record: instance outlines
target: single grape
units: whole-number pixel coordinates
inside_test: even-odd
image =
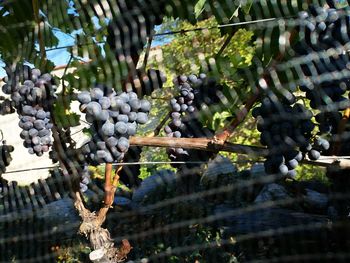
[[[108,121],[106,122],[104,122],[106,123],[102,125],[102,131],[103,135],[108,136],[112,136],[114,133],[114,125]]]
[[[148,119],[148,117],[146,113],[142,112],[138,112],[137,114],[137,118],[136,120],[139,124],[143,124],[147,123]]]
[[[141,105],[140,110],[143,112],[149,112],[151,108],[151,105],[149,101],[143,99],[142,101],[141,99]]]
[[[115,131],[119,133],[120,134],[125,134],[127,131],[127,126],[124,122],[120,122],[120,121],[116,123],[114,127],[115,127]]]
[[[127,151],[129,147],[129,143],[128,139],[127,139],[124,137],[120,137],[118,141],[117,147],[120,152],[125,152]]]

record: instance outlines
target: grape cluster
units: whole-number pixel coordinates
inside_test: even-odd
[[[51,133],[51,129],[53,125],[50,121],[50,112],[39,106],[34,107],[29,105],[26,105],[22,107],[21,115],[20,116],[19,127],[23,129],[20,134],[20,136],[24,141],[23,145],[27,148],[30,154],[35,154],[40,157],[44,152],[48,152],[49,148],[52,144]]]
[[[184,76],[185,75],[179,76],[173,79],[173,83],[179,92],[179,95],[171,99],[170,104],[171,111],[170,112],[170,122],[163,128],[168,137],[174,137],[178,138],[183,137],[191,138],[196,137],[209,137],[213,135],[213,132],[208,129],[203,127],[201,123],[197,119],[195,115],[197,110],[196,103],[200,106],[202,101],[196,100],[197,94],[201,94],[201,91],[204,91],[204,83],[207,83],[207,76],[203,73],[198,76],[194,75]],[[196,150],[185,150],[182,148],[168,148],[167,151],[169,158],[173,161],[204,161],[209,159],[212,154],[208,152],[204,152]],[[198,166],[198,164],[186,164],[186,168]],[[202,99],[206,96],[200,95]],[[174,165],[175,167],[179,167],[178,165]]]
[[[172,80],[175,86],[179,91],[180,95],[170,100],[170,109],[171,107],[170,117],[171,121],[164,128],[165,133],[169,137],[174,137],[178,138],[182,137],[181,131],[182,125],[183,127],[182,118],[183,114],[187,113],[191,114],[195,112],[195,108],[192,104],[195,96],[194,95],[193,85],[199,81],[195,75],[186,76],[182,75],[177,77]],[[174,158],[178,155],[188,155],[188,152],[182,148],[168,148],[168,154]]]
[[[298,14],[299,18],[299,25],[297,29],[300,33],[300,40],[294,47],[295,53],[302,55],[307,55],[311,52],[316,51],[323,51],[332,48],[340,47],[348,43],[349,35],[350,18],[346,14],[344,11],[331,8],[326,9],[319,6],[310,6],[308,11],[303,11]]]
[[[11,156],[11,152],[15,151],[14,150],[14,147],[10,145],[7,145],[4,141],[2,145],[0,145],[0,177],[4,172],[5,174],[6,168],[10,163],[12,159]]]
[[[98,85],[89,91],[83,91],[78,94],[78,99],[81,104],[80,108],[82,112],[86,112],[85,120],[91,124],[90,129],[92,133],[92,137],[90,142],[84,146],[83,153],[87,155],[89,160],[93,163],[97,164],[102,163],[110,163],[122,160],[129,147],[128,136],[136,134],[138,124],[145,124],[148,120],[148,114],[151,108],[151,104],[146,100],[139,100],[136,93],[132,92],[123,92],[118,94],[111,88],[102,85]]]
[[[84,193],[85,192],[86,192],[88,188],[88,184],[89,184],[91,180],[90,177],[90,173],[88,169],[88,166],[86,165],[85,164],[82,170],[80,176],[81,174],[80,179],[81,177],[80,184],[80,191]]]
[[[195,107],[199,110],[210,106],[216,105],[222,102],[223,94],[223,86],[219,83],[217,82],[216,78],[212,77],[208,77],[205,73],[200,73],[197,80],[194,84],[195,90],[195,96],[194,103]]]
[[[56,97],[55,92],[57,89],[52,76],[48,73],[42,74],[40,70],[35,68],[31,69],[24,65],[21,71],[16,70],[5,79],[6,84],[2,86],[3,92],[11,95],[11,98],[14,103],[20,118],[19,127],[23,129],[20,135],[24,141],[23,145],[27,148],[29,153],[39,156],[43,155],[43,153],[49,151],[49,147],[52,145],[51,134],[51,129],[53,125],[51,121],[51,114],[50,116],[51,107]]]
[[[15,106],[14,102],[9,99],[5,99],[4,97],[0,97],[0,115],[5,115],[10,114],[15,112],[15,110],[14,106]]]
[[[347,53],[339,53],[341,54],[328,55],[317,60],[304,62],[300,65],[302,73],[306,76],[305,80],[299,89],[306,93],[306,98],[310,100],[310,106],[320,111],[315,117],[318,124],[319,134],[326,136],[334,140],[336,134],[342,132],[338,128],[342,116],[341,111],[350,106],[350,100],[344,96],[350,88],[350,79],[342,76],[341,72],[348,69],[348,65],[350,60]],[[310,6],[309,11],[300,13],[299,16],[301,24],[298,29],[300,33],[300,41],[293,47],[297,54],[302,55],[306,55],[313,51],[323,52],[333,48],[339,48],[344,49],[343,45],[348,43],[349,36],[350,20],[349,16],[345,15],[344,10],[338,10],[331,8],[327,9],[320,7]],[[311,77],[328,74],[331,76],[323,79],[320,78],[316,81],[311,81]],[[329,147],[329,142],[318,143]]]
[[[140,173],[140,166],[139,164],[135,164],[133,165],[128,165],[123,167],[119,174],[120,179],[119,180],[125,185],[130,188],[139,187],[142,181],[139,177]],[[128,163],[139,162],[141,157],[142,149],[144,147],[138,146],[130,146],[128,151],[124,156],[123,162]]]
[[[18,72],[16,69],[14,73],[5,78],[6,84],[2,86],[2,90],[5,94],[9,94],[14,102],[17,108],[20,108],[24,105],[36,106],[36,105],[40,106],[46,110],[52,106],[53,101],[56,97],[55,93],[57,89],[57,87],[51,74],[47,73],[42,74],[40,70],[35,68],[31,69],[27,66],[23,66],[23,71]]]
[[[290,177],[294,177],[296,173],[295,169],[306,153],[310,159],[315,160],[320,157],[320,152],[329,148],[329,142],[321,138],[313,139],[313,131],[315,126],[311,119],[313,115],[311,111],[307,110],[303,105],[296,103],[294,96],[288,99],[284,98],[281,99],[276,97],[266,96],[262,101],[261,107],[255,107],[252,113],[257,120],[257,128],[261,133],[260,140],[261,144],[267,146],[269,150],[269,154],[264,164],[266,172],[270,174],[279,174]]]

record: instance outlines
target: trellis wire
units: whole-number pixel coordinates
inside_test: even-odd
[[[148,165],[167,164],[205,164],[208,162],[196,161],[149,161],[147,162],[128,162],[116,163],[118,162],[113,163],[112,162],[113,166],[123,166],[142,165]],[[40,167],[24,169],[15,170],[11,170],[4,173],[2,174],[7,174],[23,172],[29,171],[42,170],[47,170],[52,169],[59,168],[59,166],[43,166],[45,167]],[[250,162],[254,163],[257,161],[255,160],[246,160],[242,161],[236,161],[232,163],[245,163]],[[99,166],[104,166],[104,164],[100,164]]]
[[[234,27],[243,25],[247,25],[261,23],[269,22],[288,18],[292,18],[290,17],[284,17],[280,18],[275,18],[261,19],[249,21],[232,23],[225,24],[221,24],[216,26],[208,27],[199,27],[191,29],[181,30],[175,31],[171,31],[160,33],[156,33],[152,36],[155,37],[167,35],[183,34],[185,33],[198,31],[209,30],[224,28],[229,27]],[[46,53],[47,52],[60,49],[64,49],[79,46],[84,46],[100,44],[104,44],[107,42],[105,41],[98,41],[100,42],[88,43],[78,43],[75,45],[69,45],[51,48],[45,49]]]

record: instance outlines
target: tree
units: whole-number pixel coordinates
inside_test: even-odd
[[[295,176],[295,169],[301,162],[328,167],[328,175],[344,188],[335,190],[345,192],[349,189],[346,174],[349,162],[345,159],[318,160],[320,156],[347,156],[346,137],[349,100],[343,96],[348,88],[346,45],[348,34],[342,31],[342,23],[348,24],[345,6],[329,9],[333,3],[317,3],[305,13],[302,1],[281,3],[253,3],[249,1],[239,1],[232,3],[225,1],[118,1],[90,1],[87,5],[79,1],[19,1],[1,4],[2,40],[0,50],[8,76],[3,91],[10,94],[24,130],[22,134],[30,151],[40,155],[52,148],[52,156],[59,164],[64,175],[71,177],[72,195],[83,222],[80,227],[81,232],[89,237],[93,250],[92,257],[102,257],[109,262],[123,261],[132,248],[127,240],[123,240],[122,245],[116,249],[107,229],[101,227],[112,204],[119,179],[125,180],[125,167],[118,169],[112,177],[112,162],[127,159],[138,159],[143,146],[166,147],[170,160],[184,162],[175,166],[185,193],[193,191],[191,184],[199,181],[201,174],[196,172],[192,179],[185,175],[188,169],[198,168],[198,164],[190,164],[190,161],[208,162],[220,151],[240,153],[264,158],[266,172],[283,180]],[[162,87],[164,80],[160,72],[136,67],[146,41],[154,37],[153,26],[161,24],[165,15],[177,19],[170,34],[187,33],[193,37],[191,43],[181,34],[169,45],[164,47],[164,53],[176,53],[173,59],[164,63],[167,75],[171,72],[177,75],[187,74],[174,79],[175,89],[167,90],[172,100],[169,114],[160,122],[151,136],[135,136],[137,125],[146,123],[150,105],[143,97]],[[95,215],[84,204],[79,187],[85,164],[105,163],[105,196],[103,205]],[[50,72],[54,66],[48,59],[47,52],[58,45],[57,31],[73,36],[76,43],[71,47],[65,47],[71,54],[67,67],[76,67],[75,72],[65,74],[60,80],[43,73]],[[252,115],[257,119],[257,128],[260,133],[260,146],[232,144],[228,141],[253,107]],[[70,102],[77,99],[81,103],[81,113],[86,113],[91,141],[79,149],[70,138],[70,128],[79,124],[81,117],[70,110]],[[36,135],[43,130],[52,130],[53,143],[40,139],[48,135]],[[134,182],[128,182],[137,188],[137,171],[131,170]],[[340,215],[346,216],[347,207],[338,203]],[[33,64],[41,71],[28,69],[23,63]],[[164,125],[166,137],[157,136]],[[62,83],[62,91],[55,90],[59,80]],[[89,63],[80,63],[88,54]],[[135,113],[132,121],[130,112]]]

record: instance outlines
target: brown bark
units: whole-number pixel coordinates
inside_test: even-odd
[[[158,137],[130,137],[129,139],[130,145],[139,146],[167,147],[183,148],[187,148],[208,151],[225,151],[238,153],[247,154],[258,156],[263,156],[267,155],[267,149],[260,147],[243,145],[235,144],[227,142],[220,142],[214,139],[206,138],[180,138]]]
[[[111,163],[107,163],[105,166],[105,185],[104,190],[105,194],[104,199],[104,203],[107,207],[113,204],[114,194],[112,188],[113,188],[112,183],[111,172],[112,174],[112,165]]]
[[[194,149],[206,151],[223,151],[249,155],[259,157],[264,157],[268,154],[268,150],[262,147],[245,145],[237,144],[226,142],[218,141],[214,139],[206,138],[180,138],[158,137],[129,137],[130,145],[139,146],[167,147],[183,148],[188,149]],[[326,156],[328,157],[319,160],[313,161],[314,160],[304,159],[301,163],[327,167],[331,166],[335,169],[339,169],[350,168],[350,160],[345,158],[333,156]]]
[[[87,209],[85,207],[79,192],[76,192],[74,197],[75,201],[74,203],[75,207],[78,211],[80,216],[83,220],[79,228],[79,232],[89,238],[91,244],[94,251],[101,250],[103,255],[100,259],[104,262],[123,262],[132,248],[130,244],[126,239],[122,240],[122,244],[117,248],[114,247],[114,243],[110,236],[110,232],[106,229],[101,227],[105,219],[106,214],[108,210],[108,207],[103,207],[96,216],[96,212],[91,212]]]

